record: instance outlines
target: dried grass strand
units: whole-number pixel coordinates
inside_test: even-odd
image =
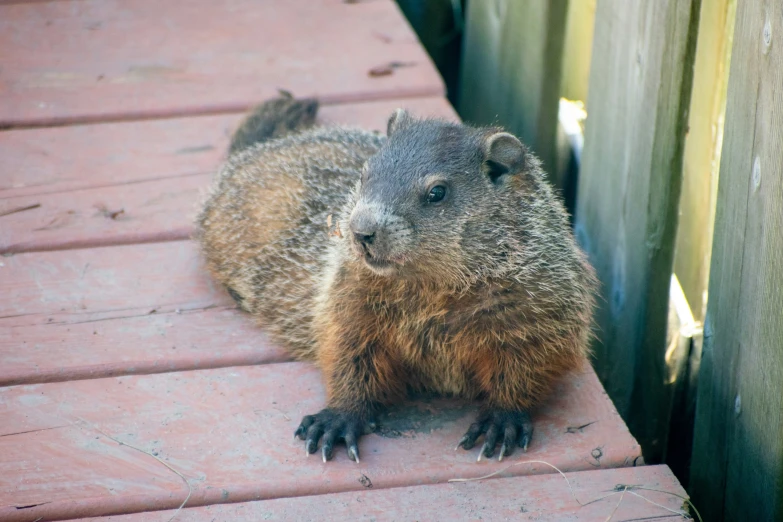
[[[456,482],[469,482],[478,481],[490,478],[500,474],[515,466],[526,464],[542,464],[548,466],[556,471],[566,482],[572,497],[576,503],[583,507],[615,495],[620,494],[621,498],[605,522],[609,522],[621,504],[625,494],[627,492],[663,509],[672,513],[689,518],[692,518],[689,513],[682,511],[674,510],[656,502],[633,491],[635,489],[646,490],[674,496],[683,500],[692,508],[699,522],[704,522],[698,510],[689,498],[676,493],[640,485],[620,484],[615,486],[616,491],[586,502],[583,502],[578,499],[572,486],[566,475],[558,468],[549,462],[538,460],[529,460],[511,464],[484,476],[472,478],[456,478],[447,480],[449,483]]]
[[[186,497],[174,513],[169,519],[169,522],[173,521],[174,519],[184,507],[192,495],[193,489],[186,477],[182,473],[160,458],[149,452],[126,442],[124,442],[108,434],[93,424],[79,417],[77,417],[80,423],[101,434],[111,440],[122,446],[126,446],[151,457],[155,459],[182,479],[188,489],[188,493]]]

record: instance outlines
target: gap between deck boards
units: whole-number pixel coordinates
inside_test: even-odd
[[[33,120],[13,121],[15,120],[0,121],[0,131],[66,127],[70,126],[112,123],[151,121],[164,119],[218,115],[244,114],[256,105],[256,103],[237,103],[231,104],[196,107],[186,107],[170,110],[158,110],[131,112],[109,113],[94,116],[90,115]],[[321,105],[326,107],[397,99],[402,100],[440,96],[445,96],[442,89],[424,88],[420,89],[395,89],[387,91],[375,91],[363,93],[353,93],[346,95],[329,95],[317,96]]]

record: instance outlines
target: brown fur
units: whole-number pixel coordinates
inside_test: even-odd
[[[484,400],[486,410],[528,411],[545,398],[556,381],[582,364],[587,353],[595,284],[593,272],[573,240],[562,205],[553,194],[536,159],[499,128],[480,129],[430,120],[415,120],[402,111],[389,120],[390,139],[357,129],[317,128],[258,143],[232,155],[221,170],[198,221],[198,234],[210,271],[250,313],[298,358],[314,360],[324,372],[330,408],[368,419],[383,405],[402,400],[413,389]],[[352,235],[366,203],[374,220],[383,222],[383,243],[370,247],[398,263],[385,271],[369,270]],[[421,206],[408,187],[435,174],[463,171],[450,180],[456,198],[440,210]],[[282,115],[267,138],[305,127],[299,118],[289,125]],[[250,117],[274,114],[268,103]]]

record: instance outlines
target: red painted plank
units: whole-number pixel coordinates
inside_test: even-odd
[[[583,506],[575,501],[567,483],[559,474],[533,477],[526,476],[465,483],[456,483],[352,492],[231,504],[220,504],[177,511],[152,512],[88,519],[93,522],[158,522],[171,519],[176,513],[176,519],[191,522],[231,521],[238,522],[253,522],[261,520],[392,520],[397,522],[490,520],[606,521],[610,516],[616,521],[663,519],[668,521],[685,520],[673,514],[682,510],[683,499],[675,495],[687,496],[667,465],[653,466],[569,473],[567,477],[577,498],[582,504],[612,494],[602,500]],[[613,490],[617,484],[641,486],[658,490],[637,489],[633,491],[656,503],[654,504],[627,492],[623,495]]]
[[[399,10],[391,0],[348,2],[341,0],[195,0],[179,3],[150,0],[72,0],[42,3],[1,5],[0,16],[0,126],[45,125],[79,122],[240,111],[284,88],[300,95],[317,95],[329,103],[413,96],[443,95],[444,87],[440,77]],[[393,61],[405,65],[384,76],[370,76],[370,69]]]
[[[166,178],[158,180],[52,194],[5,199],[1,202],[4,209],[28,208],[0,218],[3,226],[0,230],[0,253],[15,253],[178,240],[190,238],[193,222],[198,211],[198,203],[209,187],[212,174],[198,174],[187,176]]]
[[[139,122],[11,131],[0,133],[0,171],[11,172],[4,190],[0,189],[0,253],[50,250],[183,239],[189,237],[199,201],[228,146],[228,137],[240,118],[239,114]],[[389,116],[395,108],[403,106],[418,114],[458,119],[453,110],[444,98],[421,98],[331,106],[323,108],[322,122],[358,125],[370,129],[383,129]],[[26,209],[5,215],[1,215],[14,209]]]
[[[239,122],[241,114],[204,116],[131,122],[96,124],[5,131],[0,133],[0,208],[10,208],[7,198],[46,194],[211,172],[225,156],[230,134]]]
[[[201,264],[196,245],[189,241],[161,244],[21,255],[0,259],[1,290],[0,307],[0,386],[124,375],[266,363],[290,360],[286,352],[271,343],[247,315],[234,308],[233,303],[209,278]]]
[[[219,305],[214,308],[200,308],[176,312],[167,312],[93,321],[73,321],[30,326],[0,327],[0,386],[97,378],[122,375],[160,373],[164,372],[279,362],[292,359],[284,350],[272,344],[250,318],[233,307]]]
[[[21,254],[1,258],[0,326],[29,326],[103,320],[129,316],[144,316],[154,309],[158,313],[171,313],[178,309],[183,310],[201,309],[230,304],[230,300],[207,274],[195,244],[189,241],[42,253]]]
[[[223,158],[228,147],[229,137],[240,121],[242,113],[228,115],[202,116],[133,122],[95,124],[50,128],[11,130],[0,133],[0,199],[52,193],[212,172]],[[321,106],[318,119],[325,124],[342,123],[375,130],[384,130],[389,116],[397,107],[406,107],[415,114],[457,119],[456,113],[443,97],[426,97]],[[10,208],[10,202],[0,201],[0,209]]]
[[[476,463],[476,451],[454,451],[454,445],[475,415],[475,407],[448,401],[432,401],[409,406],[383,422],[392,438],[370,435],[361,440],[362,464],[352,463],[341,447],[332,462],[324,465],[317,456],[305,457],[302,443],[290,437],[301,416],[321,408],[325,400],[318,370],[306,363],[275,364],[0,388],[0,520],[12,521],[92,516],[176,508],[189,493],[181,478],[149,455],[109,439],[105,434],[156,455],[187,477],[192,491],[189,506],[363,490],[362,476],[369,478],[376,489],[446,482],[450,478],[482,475],[521,460],[545,460],[565,471],[629,466],[640,452],[590,368],[560,385],[549,403],[533,416],[537,431],[527,454],[516,453],[500,464],[493,460]],[[553,473],[547,466],[533,464],[509,468],[503,476]]]

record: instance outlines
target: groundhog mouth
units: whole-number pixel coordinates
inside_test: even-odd
[[[363,257],[366,263],[372,267],[383,268],[390,267],[394,265],[392,261],[376,258],[366,253]]]
[[[365,262],[370,266],[374,268],[387,268],[391,267],[395,264],[393,261],[376,257],[367,252],[362,255]]]
[[[365,252],[361,257],[368,268],[380,275],[391,275],[397,272],[397,270],[402,264],[401,262],[394,259],[387,259],[374,256],[370,252]]]
[[[386,276],[395,274],[405,263],[405,256],[395,255],[380,255],[374,247],[361,242],[353,241],[353,249],[358,259],[364,262],[365,266],[373,272],[377,274]]]

